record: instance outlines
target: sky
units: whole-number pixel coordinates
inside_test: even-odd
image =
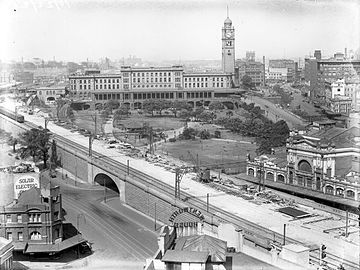
[[[0,23],[1,27],[0,44],[0,57],[1,61],[20,60],[22,56],[25,61],[37,57],[47,60],[78,61],[90,60],[97,61],[101,58],[119,59],[133,55],[149,61],[176,60],[221,60],[221,29],[227,16],[226,6],[229,6],[229,16],[235,28],[235,50],[236,58],[243,58],[248,50],[255,51],[258,59],[264,55],[268,58],[302,58],[317,49],[321,49],[324,55],[331,55],[346,48],[358,50],[360,41],[360,0],[201,0],[73,0],[0,0]]]

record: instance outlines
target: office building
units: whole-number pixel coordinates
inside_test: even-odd
[[[297,66],[293,60],[287,59],[273,59],[269,60],[269,74],[282,72],[280,73],[285,74],[287,75],[282,75],[282,80],[285,80],[285,82],[291,82],[291,83],[296,81],[297,67]],[[273,75],[269,75],[270,79]],[[286,76],[286,81],[285,79]]]
[[[245,53],[247,54],[245,59],[237,59],[235,63],[235,67],[236,77],[237,77],[240,82],[245,75],[246,75],[250,77],[254,86],[264,86],[265,83],[264,64],[255,60],[255,52],[253,51],[249,51]]]
[[[316,50],[316,57],[310,57],[305,59],[305,81],[309,87],[311,97],[323,100],[325,99],[325,88],[327,83],[331,83],[339,79],[345,79],[345,81],[355,81],[359,80],[360,68],[360,60],[356,60],[347,58],[344,53],[336,53],[332,58],[324,59],[320,59],[322,53]]]

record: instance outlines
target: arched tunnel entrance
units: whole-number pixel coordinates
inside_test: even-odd
[[[113,197],[118,196],[120,197],[120,191],[117,185],[112,178],[105,174],[101,173],[100,173],[96,175],[94,179],[94,183],[96,183],[100,185],[105,187],[109,197]]]

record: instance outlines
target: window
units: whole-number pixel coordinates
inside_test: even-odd
[[[39,232],[35,231],[30,234],[30,239],[33,240],[41,240],[42,238],[41,239],[41,234]]]
[[[39,213],[30,213],[29,216],[29,222],[32,223],[41,222],[41,214]]]
[[[8,223],[12,222],[11,219],[11,215],[6,215],[6,222]]]
[[[7,232],[6,238],[9,240],[12,240],[12,232]]]
[[[17,214],[17,221],[18,223],[22,223],[22,215],[21,214]]]
[[[19,241],[23,241],[23,233],[22,232],[18,232],[18,239]]]

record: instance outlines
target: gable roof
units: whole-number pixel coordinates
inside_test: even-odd
[[[225,256],[227,246],[226,242],[208,235],[192,235],[194,236],[183,237],[179,238],[175,246],[175,250],[203,252],[208,252],[212,262],[226,262],[226,254]]]
[[[185,251],[171,250],[167,250],[165,254],[161,260],[164,262],[168,262],[189,263],[206,263],[207,259],[208,259],[209,253],[207,252]]]

